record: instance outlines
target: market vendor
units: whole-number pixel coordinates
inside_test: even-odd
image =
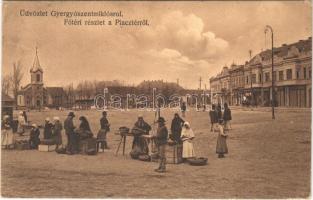
[[[142,138],[139,136],[144,135],[148,135],[150,130],[151,130],[151,126],[146,122],[144,120],[142,115],[139,115],[138,118],[137,122],[134,125],[134,129],[138,130],[141,133],[139,134],[134,134],[134,136],[132,148],[132,152],[135,151],[139,154],[147,154],[148,152],[148,145],[146,141]]]
[[[32,149],[38,149],[38,145],[40,144],[40,140],[39,135],[40,137],[40,131],[37,125],[36,124],[32,124],[32,128],[30,132],[29,145],[31,150]]]
[[[52,137],[53,124],[50,122],[50,118],[46,118],[45,120],[44,131],[44,139],[51,139]]]

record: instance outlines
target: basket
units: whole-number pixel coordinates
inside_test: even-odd
[[[146,154],[141,154],[143,155],[139,155],[138,159],[142,161],[150,161],[151,160],[150,156]]]
[[[202,166],[207,164],[208,159],[203,157],[198,157],[200,158],[194,158],[188,159],[189,164],[195,166]]]
[[[131,133],[135,136],[139,136],[145,134],[144,130],[134,127],[133,129],[132,127]]]

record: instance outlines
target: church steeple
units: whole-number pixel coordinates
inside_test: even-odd
[[[32,66],[30,71],[31,77],[31,83],[34,84],[43,84],[43,71],[40,65],[38,55],[38,49],[36,46],[36,54],[34,59],[33,66]]]
[[[34,60],[33,65],[30,71],[32,73],[34,73],[38,71],[43,72],[42,68],[41,68],[38,56],[38,49],[36,46],[36,54]]]

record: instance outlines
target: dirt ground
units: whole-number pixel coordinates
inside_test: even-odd
[[[286,111],[277,111],[276,120],[272,120],[270,112],[235,109],[233,113],[232,129],[229,133],[228,142],[229,154],[223,159],[218,159],[215,150],[217,135],[210,132],[208,112],[199,112],[191,111],[187,113],[186,120],[190,122],[196,136],[194,143],[196,154],[200,156],[208,157],[208,165],[195,167],[185,164],[176,165],[172,164],[167,164],[167,173],[160,174],[153,171],[157,167],[157,163],[132,160],[128,154],[130,150],[132,137],[127,138],[127,156],[113,155],[121,138],[113,133],[121,126],[132,127],[139,113],[143,113],[147,122],[152,123],[154,118],[154,113],[145,111],[109,112],[108,118],[111,124],[111,132],[108,138],[111,149],[95,156],[73,155],[61,155],[54,152],[40,152],[33,150],[2,150],[1,191],[3,197],[66,197],[107,198],[297,198],[304,198],[310,196],[311,112],[307,110],[302,112]],[[59,116],[61,120],[65,119],[67,111],[48,111],[44,112],[29,112],[29,119],[41,125],[45,117]],[[98,132],[101,113],[96,111],[78,111],[76,115],[75,121],[78,126],[78,117],[83,114],[88,118],[94,133]],[[161,113],[166,118],[169,129],[174,111],[166,110]]]

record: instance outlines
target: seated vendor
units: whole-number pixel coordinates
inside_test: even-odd
[[[80,124],[78,129],[76,131],[77,135],[78,133],[79,139],[79,140],[83,140],[85,139],[92,138],[93,136],[92,132],[91,131],[89,123],[86,117],[84,116],[82,116],[78,119],[80,120]]]
[[[40,144],[40,140],[39,135],[40,137],[40,131],[37,125],[35,124],[33,124],[30,133],[29,143],[30,149],[38,149],[38,145]]]
[[[151,130],[151,126],[146,122],[144,120],[142,115],[139,115],[138,118],[137,122],[134,124],[134,128],[142,131],[142,134],[138,134],[134,135],[134,138],[132,147],[133,151],[135,148],[136,150],[139,154],[147,154],[148,152],[148,145],[144,139],[139,136],[144,135],[148,135],[150,130]]]

